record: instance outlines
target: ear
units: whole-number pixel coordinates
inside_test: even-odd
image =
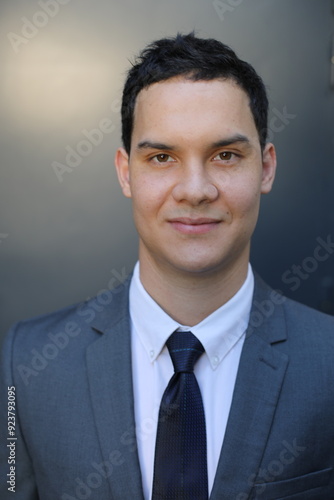
[[[130,178],[129,163],[129,156],[125,149],[121,147],[117,149],[115,157],[115,165],[118,177],[119,182],[121,186],[124,196],[131,198]]]
[[[274,145],[271,143],[267,143],[263,151],[262,158],[262,170],[261,193],[266,194],[271,191],[275,176],[276,170],[276,153]]]

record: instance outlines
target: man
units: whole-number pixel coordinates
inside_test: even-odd
[[[263,83],[252,67],[239,59],[230,48],[217,41],[200,39],[191,34],[157,41],[146,48],[129,73],[124,89],[122,111],[123,147],[116,152],[116,169],[124,195],[132,199],[134,220],[139,234],[139,260],[129,280],[114,290],[106,306],[97,312],[89,301],[15,326],[5,340],[3,363],[6,396],[15,401],[15,432],[8,436],[7,419],[2,425],[9,448],[2,445],[4,467],[1,498],[10,498],[11,479],[18,499],[114,499],[238,500],[253,499],[334,499],[334,319],[287,299],[270,289],[253,272],[249,262],[250,241],[257,220],[261,194],[270,192],[274,179],[276,164],[274,145],[266,142],[267,113],[268,103]],[[192,361],[183,357],[196,352]],[[177,357],[185,364],[181,369]]]

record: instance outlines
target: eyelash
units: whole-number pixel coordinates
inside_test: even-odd
[[[163,157],[171,158],[171,156],[166,153],[160,153],[155,155],[150,159],[150,160],[160,164],[167,163],[169,162],[167,161],[165,162],[161,161],[163,162],[158,161],[158,157],[165,156]]]
[[[240,156],[238,154],[228,151],[224,151],[219,153],[212,159],[214,159],[219,156],[226,154],[231,156],[231,157],[227,159],[225,158],[220,158],[220,160],[224,161],[231,161],[236,158]]]

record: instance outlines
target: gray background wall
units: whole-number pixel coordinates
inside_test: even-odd
[[[278,150],[279,170],[274,192],[263,199],[261,218],[253,240],[252,258],[254,266],[270,284],[294,298],[317,308],[334,313],[334,252],[329,248],[321,253],[322,261],[313,256],[321,238],[334,240],[334,161],[334,89],[330,87],[331,57],[331,41],[334,34],[334,17],[330,0],[167,0],[110,1],[104,0],[2,0],[0,9],[1,59],[0,106],[2,118],[0,125],[1,156],[0,209],[0,333],[15,321],[49,311],[91,296],[108,287],[110,280],[131,270],[137,256],[137,237],[132,223],[130,202],[122,197],[113,166],[113,154],[120,143],[119,100],[129,60],[151,39],[196,29],[201,37],[215,37],[231,46],[240,56],[253,64],[267,84],[271,100],[271,134]],[[87,146],[87,134],[102,124],[105,132],[94,136],[95,145]],[[80,151],[74,160],[78,165],[66,164],[65,155],[74,149]],[[54,162],[65,165],[68,171],[56,176]]]

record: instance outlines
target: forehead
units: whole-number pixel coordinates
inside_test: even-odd
[[[250,107],[249,97],[244,90],[231,79],[218,79],[207,81],[193,81],[180,76],[153,84],[143,90],[138,94],[135,108],[134,117],[133,137],[134,141],[142,139],[142,136],[163,133],[169,135],[181,135],[183,139],[187,135],[194,138],[206,132],[212,135],[214,129],[218,130],[217,135],[234,132],[257,136],[256,126]]]

